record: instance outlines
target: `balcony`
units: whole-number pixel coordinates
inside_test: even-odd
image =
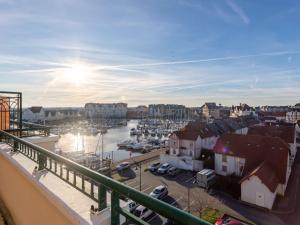
[[[162,201],[152,198],[147,195],[77,163],[44,148],[40,143],[36,144],[37,140],[46,139],[51,139],[50,128],[45,126],[31,123],[22,122],[22,93],[16,92],[0,92],[0,177],[1,181],[0,190],[0,195],[10,212],[16,224],[28,224],[32,225],[49,224],[91,224],[95,225],[109,224],[114,225],[131,223],[144,225],[148,223],[128,212],[126,200],[132,200],[146,207],[154,212],[179,224],[196,225],[205,225],[209,223]],[[91,205],[96,205],[97,213],[90,213]]]
[[[47,193],[48,198],[60,205],[60,210],[71,219],[71,224],[111,224],[113,225],[122,224],[126,221],[136,224],[148,224],[130,213],[126,208],[126,202],[121,199],[130,199],[140,204],[145,206],[155,212],[180,224],[210,224],[188,213],[159,200],[151,198],[151,197],[124,185],[106,176],[100,174],[43,148],[22,139],[5,131],[0,131],[1,144],[0,157],[4,158],[23,171],[27,178]],[[97,204],[100,211],[97,219],[91,217],[89,210],[92,204]],[[33,172],[36,165],[38,168],[39,179],[33,178]],[[9,176],[2,173],[2,176]],[[75,215],[70,217],[70,213]]]

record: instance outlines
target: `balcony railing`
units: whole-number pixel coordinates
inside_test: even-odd
[[[145,225],[149,224],[135,216],[128,211],[120,207],[120,198],[124,197],[130,199],[169,219],[179,224],[190,225],[207,225],[211,224],[199,218],[159,200],[153,198],[145,194],[123,184],[108,177],[91,170],[72,161],[38,146],[23,140],[22,139],[4,131],[0,131],[0,140],[12,146],[13,150],[21,153],[38,164],[39,169],[46,169],[98,203],[99,210],[105,209],[107,206],[107,191],[111,191],[111,225],[116,225],[120,224],[120,214],[125,217],[127,222],[132,222],[139,225],[140,224]]]
[[[10,129],[6,129],[5,131],[12,134],[16,136],[24,137],[37,136],[49,136],[50,134],[50,127],[48,126],[38,124],[27,122],[22,122],[22,127],[18,122],[14,121],[11,121],[12,126]]]

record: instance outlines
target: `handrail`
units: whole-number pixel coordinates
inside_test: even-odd
[[[18,134],[16,135],[21,137],[28,136],[35,136],[36,134],[34,133],[35,131],[39,132],[39,135],[48,136],[50,135],[50,127],[48,126],[43,125],[29,122],[22,122],[22,126],[20,126],[20,123],[16,121],[12,120],[11,119],[11,123],[13,123],[17,125],[17,127],[23,127],[21,128],[13,128],[7,129],[4,131],[14,134]]]
[[[4,131],[0,131],[0,139],[4,139],[9,144],[22,153],[27,152],[26,156],[34,154],[31,158],[32,159],[40,164],[42,160],[41,156],[48,157],[50,160],[50,168],[48,168],[46,163],[46,169],[51,170],[52,164],[51,159],[61,164],[60,169],[64,164],[68,170],[74,170],[74,175],[79,173],[82,177],[83,188],[85,179],[90,179],[101,185],[103,185],[107,188],[112,190],[111,198],[112,197],[111,205],[112,215],[112,225],[119,224],[119,220],[120,214],[127,216],[120,207],[119,204],[119,196],[125,196],[159,214],[179,224],[192,225],[211,225],[206,221],[202,220],[195,216],[168,204],[164,202],[151,197],[147,195],[110,178],[81,165],[50,151],[15,136]],[[104,198],[100,196],[104,189],[99,189],[98,194],[98,201],[106,200],[106,192]],[[13,144],[9,141],[13,139]],[[37,157],[34,155],[37,151]],[[56,171],[56,163],[55,165],[55,173]]]

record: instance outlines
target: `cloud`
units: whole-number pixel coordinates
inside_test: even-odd
[[[188,64],[195,63],[208,62],[219,61],[236,60],[240,59],[256,57],[269,56],[278,56],[290,54],[300,54],[300,51],[283,51],[279,52],[272,52],[255,54],[243,55],[236,56],[220,57],[215,58],[199,59],[191,60],[171,61],[165,61],[149,63],[135,64],[126,64],[107,66],[99,66],[94,69],[96,69],[100,70],[109,69],[128,67],[139,67],[158,66],[169,65]]]
[[[243,10],[243,9],[238,6],[234,1],[235,0],[226,0],[227,5],[240,17],[245,24],[250,24],[250,20],[249,18]]]

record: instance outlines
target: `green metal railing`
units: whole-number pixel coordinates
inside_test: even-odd
[[[27,137],[40,135],[38,136],[49,136],[50,134],[50,127],[44,125],[27,122],[22,122],[22,126],[20,126],[20,123],[11,120],[11,123],[13,126],[14,127],[6,130],[5,131],[12,134],[16,136]]]
[[[144,206],[157,213],[179,224],[190,225],[208,225],[211,224],[184,211],[170,205],[162,201],[153,198],[145,194],[112,179],[87,168],[59,155],[33,144],[23,140],[22,139],[4,131],[0,131],[0,140],[13,147],[13,151],[17,151],[21,153],[38,164],[39,169],[46,169],[74,187],[98,203],[99,210],[101,210],[107,207],[107,191],[111,191],[111,225],[116,225],[120,224],[120,214],[125,217],[127,222],[131,222],[138,224],[146,225],[148,223],[138,218],[126,210],[120,207],[120,198],[125,197],[131,199],[139,204]]]

